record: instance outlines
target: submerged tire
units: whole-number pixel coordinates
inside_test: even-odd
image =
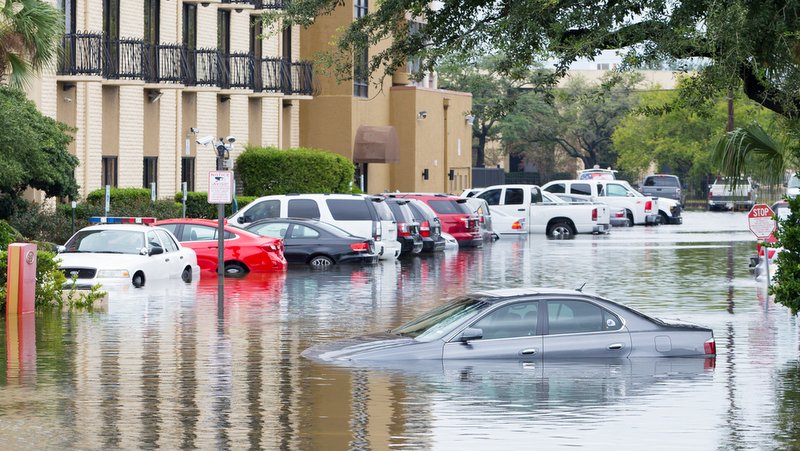
[[[138,272],[133,276],[132,281],[132,285],[137,288],[144,286],[145,282],[144,274],[140,272]]]
[[[185,267],[181,275],[182,282],[189,283],[192,281],[193,276],[192,269],[189,267]]]
[[[309,265],[313,267],[328,267],[333,265],[334,261],[330,258],[323,255],[319,255],[314,257],[309,261]]]
[[[571,225],[566,221],[557,221],[548,226],[547,233],[548,237],[554,239],[569,239],[574,237],[574,232]]]
[[[243,265],[237,262],[230,262],[225,264],[224,271],[226,276],[240,276],[246,274],[247,270]]]

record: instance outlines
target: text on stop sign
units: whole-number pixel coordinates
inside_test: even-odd
[[[752,209],[752,217],[771,217],[772,215],[771,209],[768,207],[763,207],[759,208],[757,207]]]

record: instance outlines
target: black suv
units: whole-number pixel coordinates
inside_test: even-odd
[[[679,179],[676,175],[662,174],[655,174],[646,176],[640,186],[640,191],[644,196],[671,198],[679,202],[683,205],[684,201],[684,197],[682,191],[682,187]]]

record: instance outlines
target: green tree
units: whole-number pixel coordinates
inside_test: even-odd
[[[77,158],[69,153],[67,147],[72,140],[68,126],[41,114],[33,103],[25,97],[24,93],[17,89],[6,86],[0,86],[0,206],[0,217],[5,217],[13,212],[13,207],[28,186],[43,191],[48,196],[77,196],[78,186],[73,173],[79,162]]]
[[[19,87],[25,84],[32,75],[40,70],[56,55],[59,40],[63,33],[63,16],[57,8],[50,4],[40,0],[4,0],[0,12],[0,82],[4,82],[7,75],[11,85]]]
[[[800,110],[800,71],[797,64],[800,45],[800,1],[704,0],[621,0],[612,2],[571,0],[542,2],[532,1],[384,0],[364,17],[354,21],[333,38],[334,49],[340,57],[335,68],[342,74],[352,74],[352,53],[367,46],[379,49],[371,54],[370,71],[387,74],[402,71],[410,58],[420,58],[422,73],[435,68],[442,57],[453,52],[471,53],[478,49],[492,49],[505,55],[516,68],[530,67],[533,62],[553,57],[557,60],[557,71],[562,74],[578,58],[594,58],[600,50],[619,49],[627,66],[642,67],[655,62],[699,58],[706,62],[685,87],[699,102],[740,86],[747,97],[782,115],[795,116]],[[329,13],[346,3],[339,0],[293,0],[282,12],[269,15],[269,20],[281,19],[284,26],[312,24],[316,16]],[[409,24],[407,16],[424,18],[419,26]]]
[[[581,160],[585,166],[590,168],[596,165],[616,167],[617,158],[611,138],[617,123],[638,103],[638,96],[633,90],[642,77],[637,74],[610,73],[597,85],[590,85],[584,78],[577,77],[570,79],[563,88],[544,93],[534,91],[523,95],[512,110],[507,115],[500,128],[504,148],[511,153],[532,156],[556,147],[567,156]]]
[[[654,163],[658,171],[677,174],[695,195],[700,195],[702,185],[708,174],[718,172],[712,161],[712,152],[727,121],[728,109],[727,100],[723,99],[700,108],[672,108],[679,94],[675,91],[653,91],[642,93],[640,106],[620,121],[612,138],[619,155],[618,167],[628,173],[641,174]],[[756,119],[769,121],[775,119],[775,115],[739,94],[733,101],[736,121],[749,122]]]

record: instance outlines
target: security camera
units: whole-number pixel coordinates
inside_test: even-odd
[[[213,135],[209,135],[202,138],[197,139],[196,142],[199,144],[204,146],[210,144],[213,140],[214,139]]]
[[[195,127],[191,127],[190,130],[191,133],[196,135],[197,134],[199,133],[199,129]]]
[[[234,136],[227,136],[225,139],[227,142],[232,144],[233,143],[237,140],[236,139]]]

